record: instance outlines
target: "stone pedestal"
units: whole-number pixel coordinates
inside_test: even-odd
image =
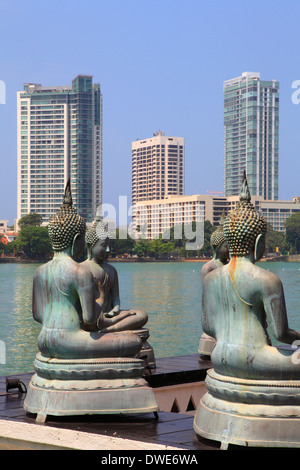
[[[300,380],[281,381],[263,380],[249,380],[219,375],[213,369],[209,369],[205,383],[208,391],[201,399],[194,419],[194,429],[197,436],[221,442],[221,448],[226,449],[229,444],[257,447],[300,447]]]
[[[78,360],[61,360],[53,358],[47,358],[38,353],[34,364],[36,372],[31,379],[24,404],[24,409],[28,412],[37,415],[37,421],[42,422],[46,420],[47,415],[59,416],[97,414],[115,414],[157,412],[158,408],[154,393],[142,376],[144,368],[143,360],[127,358],[109,358]]]

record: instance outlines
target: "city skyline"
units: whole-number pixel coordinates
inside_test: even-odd
[[[17,179],[16,94],[26,82],[41,83],[45,86],[68,83],[80,73],[93,75],[95,83],[100,83],[103,96],[103,202],[117,205],[119,196],[126,195],[131,199],[131,141],[148,138],[155,129],[164,129],[166,135],[179,135],[185,137],[185,194],[203,194],[209,191],[224,191],[224,168],[223,83],[247,70],[254,70],[268,80],[274,79],[280,83],[279,186],[279,200],[289,200],[299,195],[300,151],[300,110],[295,93],[299,87],[300,69],[297,59],[300,34],[297,21],[300,11],[300,5],[298,1],[278,2],[252,0],[251,9],[261,12],[255,18],[255,31],[248,9],[237,1],[216,1],[213,5],[197,0],[162,0],[149,3],[134,0],[105,2],[90,0],[84,3],[74,0],[71,9],[69,2],[41,2],[30,0],[25,4],[18,0],[0,0],[0,12],[3,23],[0,34],[2,46],[0,53],[0,81],[5,84],[5,98],[0,106],[0,218],[9,220],[12,225],[17,215]],[[45,20],[55,25],[55,34],[45,27]],[[74,28],[80,28],[81,35],[74,35]]]

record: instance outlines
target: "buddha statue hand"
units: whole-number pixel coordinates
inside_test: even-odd
[[[109,317],[110,318],[115,316],[119,314],[120,312],[120,306],[118,305],[116,305],[113,309],[108,312],[104,313],[105,318],[106,317]]]

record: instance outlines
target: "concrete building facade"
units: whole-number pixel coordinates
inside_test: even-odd
[[[279,148],[279,84],[276,80],[266,81],[260,80],[260,73],[244,72],[241,76],[224,82],[224,184],[226,197],[239,194],[243,173],[246,170],[250,193],[254,196],[260,196],[266,200],[278,200],[278,170]]]
[[[91,222],[95,216],[96,207],[102,203],[102,96],[99,84],[93,84],[91,75],[78,75],[72,82],[72,86],[64,86],[44,87],[39,84],[24,84],[24,90],[17,92],[17,220],[31,212],[38,212],[43,217],[43,224],[47,223],[52,214],[56,212],[61,205],[66,183],[70,177],[74,207],[87,222]]]
[[[163,130],[153,133],[153,137],[132,142],[132,204],[143,201],[157,199],[163,199],[171,195],[184,195],[184,137],[175,137],[165,136]]]
[[[171,227],[186,225],[187,228],[192,222],[204,222],[205,218],[205,202],[201,196],[169,196],[164,199],[160,199],[144,201],[140,201],[133,206],[133,223],[132,228],[137,237],[152,239],[158,238],[161,234],[167,239]]]
[[[235,207],[239,200],[239,196],[222,197],[204,194],[202,195],[196,195],[170,196],[164,199],[158,200],[151,200],[138,202],[134,207],[132,228],[137,237],[142,236],[149,239],[157,238],[161,235],[166,234],[171,227],[183,225],[188,225],[194,222],[210,221],[212,225],[218,226],[222,215],[226,216]],[[265,200],[260,196],[254,196],[250,199],[257,211],[261,212],[267,222],[277,231],[285,232],[285,220],[293,214],[300,211],[300,197],[294,197],[292,201],[283,201]]]

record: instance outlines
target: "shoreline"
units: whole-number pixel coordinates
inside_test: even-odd
[[[108,262],[111,263],[155,263],[168,262],[172,263],[177,262],[196,262],[205,263],[211,260],[213,258],[185,258],[175,259],[177,258],[169,259],[141,258],[108,258]],[[46,263],[53,258],[36,260],[21,258],[3,257],[5,258],[0,258],[0,264],[10,263],[23,264],[39,264]],[[300,262],[300,255],[286,255],[284,256],[266,257],[259,260],[259,262]]]

